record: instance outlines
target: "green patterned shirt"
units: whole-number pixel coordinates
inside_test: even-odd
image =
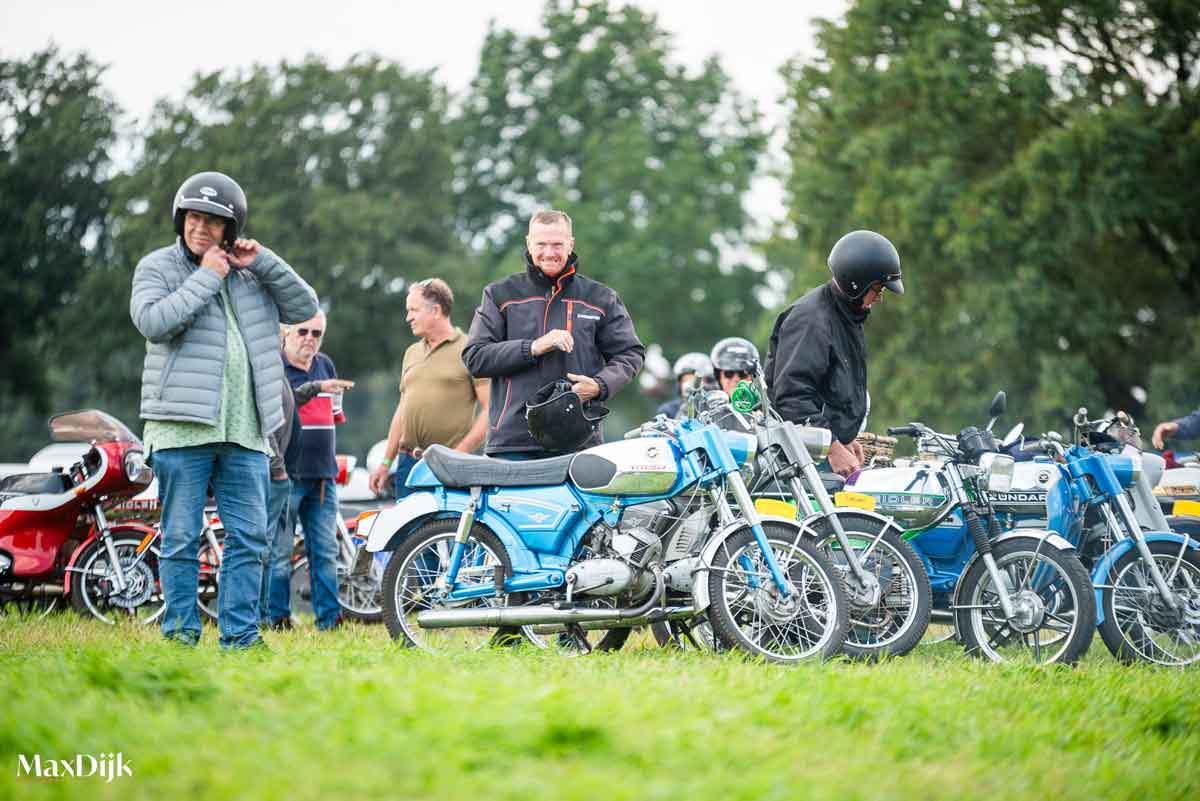
[[[231,310],[232,306],[226,286],[223,282],[219,300],[225,312],[227,340],[226,357],[217,422],[213,425],[191,422],[147,420],[142,438],[147,452],[227,442],[270,455],[272,451],[267,438],[262,432],[255,402],[250,366],[244,340]]]

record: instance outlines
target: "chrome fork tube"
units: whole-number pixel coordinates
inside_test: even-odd
[[[93,509],[97,527],[97,535],[102,541],[109,560],[110,567],[114,576],[118,593],[122,593],[127,589],[128,585],[120,560],[109,532],[108,522],[101,508],[97,505]]]
[[[1152,580],[1161,597],[1173,611],[1178,608],[1178,602],[1168,586],[1156,562],[1142,533],[1140,525],[1123,492],[1114,496],[1114,500],[1139,553],[1146,564]],[[1117,523],[1115,516],[1107,503],[1102,506],[1107,523],[1112,527]]]
[[[851,545],[838,516],[837,510],[822,481],[815,465],[810,462],[802,467],[802,472],[810,487],[822,514],[830,521],[837,541],[856,581],[861,585],[866,584],[867,580],[860,556]],[[792,478],[793,492],[795,493],[800,482],[797,478]],[[801,496],[797,495],[798,503]]]

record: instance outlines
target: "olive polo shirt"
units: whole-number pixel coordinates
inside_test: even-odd
[[[423,338],[408,348],[403,359],[400,386],[400,400],[403,434],[400,444],[401,449],[427,448],[434,443],[454,448],[468,433],[476,415],[476,386],[488,391],[488,378],[473,379],[463,362],[462,353],[468,337],[456,326],[452,336],[431,349]]]

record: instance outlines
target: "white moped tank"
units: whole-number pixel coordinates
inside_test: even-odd
[[[579,453],[572,462],[569,473],[573,483],[584,491],[605,495],[659,495],[669,492],[678,479],[679,468],[669,440],[661,437],[643,437],[635,439],[608,443],[587,449]]]

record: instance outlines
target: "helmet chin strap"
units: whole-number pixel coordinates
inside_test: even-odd
[[[858,298],[851,295],[842,288],[834,276],[831,280],[837,292],[854,306],[857,310],[864,310],[863,301],[867,293],[865,290]]]

